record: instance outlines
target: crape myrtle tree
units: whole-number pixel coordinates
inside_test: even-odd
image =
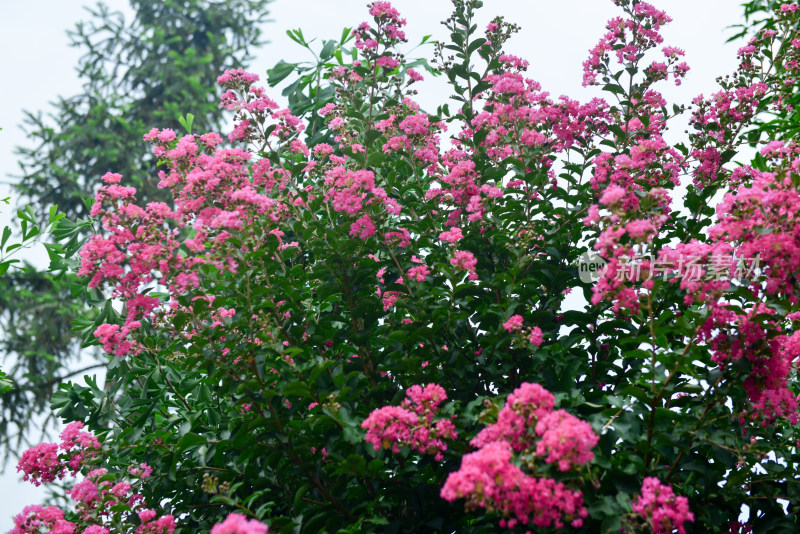
[[[237,0],[222,2],[203,0],[131,0],[132,16],[129,20],[99,3],[89,18],[70,32],[71,44],[86,51],[76,68],[85,85],[79,95],[59,98],[49,114],[27,112],[24,127],[30,143],[17,149],[21,172],[14,184],[20,205],[29,203],[31,210],[23,213],[45,225],[53,205],[72,219],[89,216],[84,200],[93,197],[96,177],[114,168],[136,183],[143,200],[167,199],[153,180],[159,163],[140,136],[154,124],[178,128],[180,117],[192,113],[195,128],[219,129],[225,111],[218,107],[216,91],[204,81],[226,69],[242,67],[260,38],[268,0]],[[25,439],[32,413],[46,413],[50,397],[60,381],[97,365],[102,359],[78,364],[81,340],[70,332],[70,324],[87,309],[82,301],[73,297],[77,290],[74,277],[63,277],[64,264],[60,272],[43,272],[36,269],[11,270],[0,284],[0,319],[3,353],[13,355],[14,363],[6,362],[17,387],[1,399],[0,440],[6,453]]]
[[[784,97],[785,105],[778,109],[773,109],[762,117],[758,118],[748,133],[748,140],[753,147],[765,140],[778,139],[792,139],[800,135],[800,117],[797,110],[800,98],[796,89],[792,91],[786,91]],[[745,23],[738,25],[739,31],[731,37],[731,41],[742,37],[754,29],[759,30],[779,30],[780,21],[771,15],[774,9],[779,8],[782,3],[774,0],[751,0],[743,4],[745,19]],[[796,86],[792,73],[784,73],[785,81],[788,86]],[[780,69],[782,65],[778,64],[774,67]]]
[[[436,65],[450,83],[456,103],[425,113],[412,99],[420,77],[399,52],[406,22],[387,1],[369,4],[371,19],[354,29],[356,55],[333,54],[327,76],[337,99],[296,113],[276,104],[254,74],[232,69],[219,76],[222,106],[236,115],[226,140],[215,132],[179,136],[173,129],[154,129],[145,135],[162,165],[158,184],[173,201],[141,204],[124,176],[105,173],[90,214],[98,232],[81,248],[79,274],[90,289],[104,289],[111,298],[89,329],[109,357],[109,388],[94,383],[62,385],[51,405],[69,424],[57,443],[44,443],[24,453],[18,468],[35,485],[80,475],[69,495],[75,510],[30,506],[17,515],[15,532],[309,532],[480,532],[550,530],[653,532],[796,532],[798,512],[796,364],[800,349],[797,273],[800,147],[792,140],[767,142],[753,167],[733,161],[744,133],[762,113],[782,111],[800,65],[797,3],[778,5],[774,30],[758,31],[738,52],[740,67],[707,97],[697,96],[690,108],[667,104],[657,88],[687,75],[682,49],[661,42],[668,14],[639,0],[614,0],[619,9],[583,65],[583,85],[599,85],[608,95],[585,102],[552,97],[526,74],[526,60],[503,53],[504,43],[518,28],[498,17],[481,30],[473,23],[479,0],[455,0],[446,40],[437,44]],[[690,116],[691,133],[673,146],[661,134],[681,112]],[[305,126],[321,115],[329,141],[310,142]],[[604,267],[587,279],[578,259],[589,252]],[[61,225],[64,239],[80,233],[80,226]],[[586,306],[567,303],[569,293],[585,297]]]

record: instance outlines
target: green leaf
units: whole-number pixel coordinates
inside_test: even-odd
[[[191,447],[204,444],[208,441],[204,437],[197,434],[191,432],[187,432],[178,442],[177,447],[179,451],[183,451]]]
[[[11,227],[5,226],[3,230],[2,237],[0,240],[0,250],[2,250],[10,237],[12,233]]]
[[[273,68],[267,71],[268,77],[267,83],[271,86],[274,86],[278,84],[294,72],[297,66],[295,63],[289,63],[281,59]]]
[[[191,135],[193,122],[195,117],[192,113],[187,113],[185,117],[178,116],[178,120],[181,125],[186,130],[187,134]]]
[[[337,45],[336,41],[331,40],[327,40],[323,48],[320,53],[320,59],[324,61],[328,59],[332,56],[333,51]]]
[[[4,371],[0,370],[0,394],[2,394],[13,389],[13,383],[8,377]]]

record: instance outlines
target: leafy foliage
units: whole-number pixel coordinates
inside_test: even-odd
[[[785,106],[774,113],[761,118],[755,122],[755,127],[748,132],[747,138],[752,147],[766,141],[778,139],[785,140],[797,138],[800,133],[800,115],[797,110],[800,103],[800,95],[796,88],[798,84],[790,83],[782,96]],[[745,19],[745,23],[735,26],[739,30],[730,37],[729,41],[741,38],[756,30],[773,30],[780,31],[786,35],[796,30],[795,25],[776,25],[775,11],[780,9],[784,3],[774,0],[752,0],[743,4]],[[787,49],[769,50],[770,55],[779,58]]]
[[[237,511],[280,532],[489,532],[543,528],[606,532],[795,532],[798,518],[798,382],[800,308],[793,259],[800,248],[797,229],[800,201],[797,142],[770,143],[761,149],[761,169],[732,163],[746,127],[778,106],[786,75],[800,72],[800,51],[788,48],[777,69],[758,69],[776,59],[762,50],[783,46],[797,36],[759,32],[740,54],[740,70],[711,99],[696,98],[689,137],[672,147],[660,135],[684,107],[669,107],[655,88],[668,78],[678,83],[689,69],[673,46],[653,58],[667,14],[642,1],[614,1],[623,11],[584,62],[584,84],[603,87],[610,101],[554,100],[526,75],[527,61],[503,53],[503,45],[518,28],[498,17],[481,33],[474,22],[479,0],[456,0],[435,60],[461,108],[423,112],[409,96],[421,76],[402,62],[403,20],[387,1],[369,4],[374,22],[355,27],[355,53],[337,55],[345,37],[295,83],[293,107],[282,110],[248,72],[228,69],[220,78],[223,106],[235,114],[229,149],[217,133],[178,136],[172,129],[153,129],[145,136],[165,169],[159,183],[175,203],[140,205],[120,174],[106,173],[89,215],[103,226],[79,252],[87,294],[105,288],[122,306],[107,302],[79,326],[87,344],[99,344],[110,355],[108,385],[64,383],[51,399],[58,417],[87,425],[103,446],[89,438],[78,469],[90,473],[100,466],[112,482],[152,468],[140,488],[142,502],[112,508],[115,533],[152,528],[137,510],[143,501],[178,524],[175,532],[212,532]],[[33,480],[65,475],[67,452],[43,469],[32,452],[19,467]],[[66,515],[83,529],[108,524],[95,503],[87,515]],[[580,258],[592,251],[607,267],[587,281]],[[68,242],[94,222],[61,223],[60,234]],[[797,24],[797,5],[775,15],[781,25]],[[274,84],[290,75],[281,63],[269,73]],[[750,510],[747,526],[738,522],[744,504]],[[446,126],[451,133],[449,148],[440,146]],[[718,192],[724,198],[716,210],[709,204]],[[683,205],[671,201],[684,184]],[[739,262],[752,266],[743,277]]]

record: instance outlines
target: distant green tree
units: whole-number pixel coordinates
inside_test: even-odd
[[[157,184],[158,163],[141,136],[154,125],[179,129],[182,113],[194,115],[194,127],[203,131],[218,129],[224,112],[219,106],[213,80],[225,69],[242,67],[249,61],[252,48],[261,44],[261,30],[270,0],[130,0],[134,16],[128,19],[101,3],[89,11],[91,17],[68,32],[72,45],[85,51],[77,67],[84,89],[72,97],[59,97],[49,112],[27,112],[23,127],[30,143],[17,149],[21,172],[14,186],[21,204],[31,204],[30,218],[45,223],[52,205],[73,220],[89,214],[84,201],[92,195],[99,177],[111,169],[135,181],[143,198],[149,201],[162,199]],[[10,272],[0,280],[0,350],[4,354],[2,366],[17,387],[0,397],[0,446],[6,453],[23,439],[32,414],[43,413],[48,407],[50,396],[61,380],[82,372],[73,368],[80,351],[81,340],[69,328],[86,304],[71,295],[72,278],[57,273],[67,265],[55,265],[56,273],[43,273],[30,268]]]
[[[68,362],[71,354],[68,349],[80,348],[70,337],[70,326],[63,318],[80,312],[82,308],[68,299],[59,313],[55,313],[45,321],[40,321],[43,310],[63,296],[55,292],[46,298],[41,298],[54,288],[53,278],[38,273],[15,256],[22,250],[31,246],[36,242],[42,231],[35,221],[33,210],[29,207],[17,211],[16,221],[22,232],[16,237],[11,226],[4,226],[0,234],[0,320],[14,326],[0,340],[0,347],[6,355],[16,355],[9,363],[8,358],[3,363],[3,369],[10,363],[12,368],[11,378],[0,369],[0,389],[3,411],[0,429],[8,442],[11,438],[10,422],[28,422],[30,415],[27,410],[34,406],[41,410],[45,406],[54,387],[60,380],[52,378],[60,366]],[[63,216],[52,209],[49,213],[45,233],[49,232]],[[31,346],[27,335],[33,327],[37,329],[37,345]],[[24,376],[20,374],[22,360],[26,363]],[[0,199],[4,205],[10,204],[10,198]]]

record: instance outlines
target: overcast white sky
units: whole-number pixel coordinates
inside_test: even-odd
[[[13,153],[14,147],[25,142],[18,127],[23,117],[22,110],[45,110],[58,95],[69,96],[79,92],[81,85],[73,69],[82,51],[70,48],[65,31],[86,16],[81,6],[92,3],[81,0],[0,0],[0,103],[0,182],[9,181],[8,174],[17,172],[18,166]],[[495,15],[500,14],[521,25],[523,30],[510,42],[509,51],[531,61],[530,75],[555,96],[563,94],[583,100],[595,95],[581,87],[581,65],[588,51],[604,32],[604,23],[619,12],[610,0],[486,0],[480,23],[481,28]],[[741,21],[740,0],[650,0],[658,7],[667,11],[675,21],[663,30],[666,44],[685,48],[691,70],[682,87],[664,90],[668,101],[688,104],[695,95],[716,91],[715,77],[734,71],[737,44],[724,44],[733,31],[726,28]],[[301,27],[307,37],[339,38],[343,26],[353,26],[367,19],[366,0],[276,0],[271,7],[271,22],[265,26],[265,37],[271,42],[259,50],[250,70],[262,75],[281,58],[292,61],[307,59],[285,35],[285,30]],[[440,23],[449,14],[451,3],[447,0],[396,0],[394,4],[408,20],[409,45],[418,43],[424,34],[444,37]],[[19,480],[12,466],[0,478],[0,532],[7,532],[12,526],[11,518],[25,506],[39,502],[44,492]],[[448,94],[436,83],[427,80],[420,88],[419,102],[425,107],[433,108]],[[112,8],[130,13],[126,0],[108,0]],[[0,226],[7,224],[9,210],[0,205]],[[8,187],[0,184],[0,199],[9,195]],[[417,55],[430,55],[431,47],[415,51]]]

